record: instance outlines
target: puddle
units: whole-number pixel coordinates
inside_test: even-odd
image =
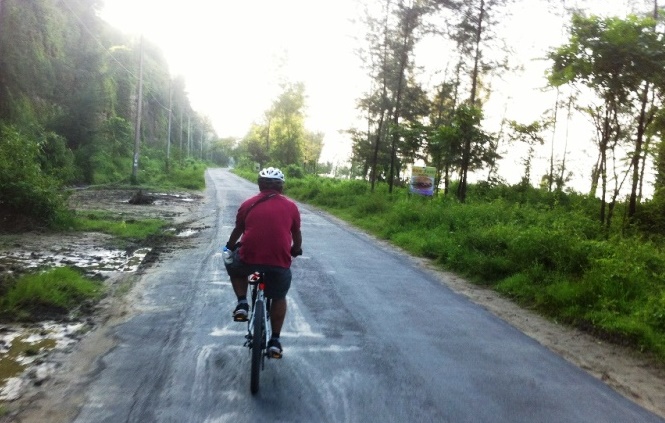
[[[198,229],[185,229],[183,230],[177,231],[175,234],[176,237],[180,237],[184,238],[185,237],[189,237],[197,234],[201,231]]]
[[[149,204],[156,206],[161,206],[169,204],[176,202],[187,203],[192,203],[197,200],[188,194],[161,193],[153,193],[145,192],[144,194],[152,198]],[[130,199],[129,198],[121,200],[122,203],[129,203]]]
[[[41,383],[48,375],[53,366],[44,362],[43,357],[49,352],[55,349],[63,349],[76,342],[80,332],[84,328],[84,323],[68,324],[62,324],[50,322],[45,322],[38,325],[24,326],[17,325],[13,326],[5,326],[0,329],[0,400],[13,400],[17,398],[22,387],[27,383]]]
[[[152,248],[141,248],[131,251],[109,249],[98,247],[88,246],[84,249],[78,249],[74,250],[70,247],[59,249],[55,245],[51,251],[28,251],[24,250],[0,251],[0,273],[13,273],[13,269],[37,269],[45,267],[59,267],[68,266],[81,269],[89,276],[105,275],[112,272],[131,272],[136,271],[146,255],[150,252]]]
[[[192,195],[186,194],[162,193],[155,193],[150,195],[156,196],[155,203],[160,205],[160,202],[174,201],[185,202],[194,202],[196,199],[191,196]]]

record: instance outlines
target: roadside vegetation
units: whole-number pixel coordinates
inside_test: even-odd
[[[101,281],[87,277],[78,269],[66,267],[62,268],[40,268],[26,273],[10,274],[0,277],[0,321],[23,321],[58,320],[74,317],[78,314],[85,314],[91,310],[90,306],[104,295],[104,286]],[[99,232],[112,235],[117,238],[117,244],[122,245],[130,243],[139,244],[152,237],[163,236],[163,229],[167,222],[156,219],[148,219],[127,221],[104,212],[89,212],[84,215],[78,215],[72,211],[63,211],[57,224],[62,232]],[[55,226],[52,230],[58,230]]]
[[[128,219],[103,211],[76,212],[67,208],[68,191],[64,180],[57,175],[76,173],[77,169],[71,161],[65,161],[64,168],[45,170],[39,164],[46,162],[43,147],[28,135],[0,124],[0,135],[4,137],[0,145],[0,193],[0,231],[16,233],[26,230],[69,232],[99,232],[113,235],[119,244],[139,244],[162,237],[169,237],[163,232],[167,222],[157,219]],[[85,277],[75,269],[58,268],[54,269],[40,269],[32,273],[0,278],[0,319],[4,321],[30,321],[68,318],[73,314],[86,312],[85,305],[90,305],[103,295],[103,284]],[[205,187],[204,172],[207,165],[202,161],[191,159],[171,165],[169,171],[165,171],[163,155],[148,151],[142,158],[141,185],[132,185],[128,176],[122,179],[113,166],[101,167],[95,171],[93,180],[101,183],[90,189],[120,188],[165,191],[176,189],[199,190]]]
[[[442,268],[464,276],[474,283],[492,288],[517,302],[558,322],[580,328],[608,341],[628,346],[654,355],[665,363],[665,244],[665,227],[659,226],[659,232],[654,231],[655,223],[646,218],[635,225],[623,228],[619,221],[610,229],[599,225],[597,215],[600,200],[574,193],[550,193],[545,190],[517,185],[494,187],[470,184],[466,203],[441,195],[432,198],[410,195],[406,188],[397,188],[390,195],[387,184],[377,184],[373,193],[368,182],[356,180],[339,180],[319,177],[291,178],[287,177],[286,194],[293,198],[319,207],[417,256],[429,258]],[[237,171],[250,180],[255,180],[255,171]],[[620,205],[617,215],[623,215]]]
[[[3,292],[0,298],[0,318],[5,321],[34,321],[54,319],[58,319],[69,316],[77,311],[86,312],[82,308],[102,296],[103,290],[100,282],[90,280],[74,269],[63,267],[44,272],[24,275],[12,283],[2,285]]]
[[[99,232],[112,235],[122,240],[140,243],[149,238],[162,234],[167,222],[159,219],[134,219],[128,220],[120,216],[113,215],[102,211],[96,212],[88,212],[80,214],[73,213],[69,214],[67,220],[58,223],[67,231],[88,232]]]

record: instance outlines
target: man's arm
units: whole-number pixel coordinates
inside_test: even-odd
[[[231,233],[231,234],[226,245],[227,248],[232,250],[234,249],[237,242],[240,238],[244,231],[243,228],[238,228],[240,227],[236,226]]]
[[[302,248],[302,237],[300,229],[298,229],[292,233],[293,243],[293,247],[297,247],[295,248],[300,249]]]
[[[294,257],[301,255],[302,255],[302,237],[300,229],[299,229],[292,231],[293,244],[291,248],[291,255]]]

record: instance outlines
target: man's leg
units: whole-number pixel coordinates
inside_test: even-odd
[[[270,313],[272,332],[274,337],[279,338],[281,330],[285,317],[287,309],[287,302],[285,297],[280,299],[271,299]]]
[[[271,338],[268,343],[268,351],[272,358],[282,358],[282,347],[279,339],[287,308],[287,302],[285,296],[284,298],[274,299],[271,300],[270,313],[272,332]]]
[[[246,277],[231,277],[231,281],[234,292],[237,296],[238,304],[233,312],[233,316],[234,320],[239,322],[246,321],[248,317],[249,311],[249,307],[247,299],[248,282]]]
[[[274,358],[281,358],[282,354],[282,349],[280,340],[280,336],[287,309],[287,303],[286,296],[289,290],[291,283],[291,273],[290,269],[274,269],[269,276],[270,286],[267,286],[271,291],[269,295],[272,299],[270,313],[271,317],[272,335],[268,345],[269,354]]]
[[[239,299],[247,296],[248,286],[248,282],[247,277],[230,277],[233,289],[235,294]]]

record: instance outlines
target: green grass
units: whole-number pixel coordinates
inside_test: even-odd
[[[42,316],[51,317],[58,315],[66,315],[87,300],[96,300],[102,293],[102,287],[97,283],[86,278],[75,270],[66,267],[53,269],[46,272],[24,275],[6,288],[6,292],[0,298],[0,312],[7,318],[11,320],[37,320]]]
[[[391,196],[384,184],[378,184],[373,194],[365,181],[343,181],[312,177],[286,180],[285,193],[295,199],[315,205],[416,255],[432,259],[443,268],[457,273],[476,283],[491,287],[522,305],[558,321],[582,328],[606,339],[652,353],[665,362],[665,237],[652,230],[642,234],[637,227],[621,231],[619,217],[609,232],[598,223],[598,200],[573,193],[551,193],[507,187],[486,188],[471,187],[467,203],[461,204],[451,197],[422,198],[408,195],[405,189],[397,188]],[[622,216],[621,204],[614,215]]]
[[[76,215],[70,222],[70,226],[74,231],[89,232],[100,232],[116,236],[125,239],[130,239],[141,240],[161,233],[167,222],[159,219],[126,220],[108,213],[100,212],[88,212],[82,215]]]
[[[99,232],[115,236],[122,240],[141,241],[156,235],[164,235],[163,229],[168,226],[168,222],[160,219],[127,219],[120,215],[108,212],[100,211],[92,211],[80,212],[68,211],[60,214],[54,229],[61,231]]]

